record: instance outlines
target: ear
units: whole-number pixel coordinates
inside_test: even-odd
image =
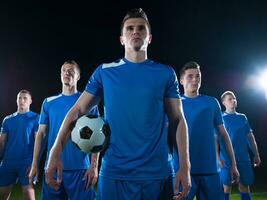
[[[180,78],[180,84],[183,85],[183,78]]]
[[[150,44],[152,41],[152,34],[149,35],[149,39],[148,43]]]
[[[120,38],[120,41],[121,45],[124,46],[123,36],[120,36],[119,40]]]

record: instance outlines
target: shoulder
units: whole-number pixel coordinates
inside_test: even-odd
[[[62,94],[58,94],[58,95],[47,97],[44,101],[44,103],[50,103],[61,98],[63,95]]]
[[[9,115],[6,116],[3,120],[3,122],[7,122],[11,120],[17,116],[19,114],[16,112],[14,113],[13,113]]]
[[[101,70],[99,69],[105,69],[117,67],[127,64],[126,63],[123,59],[118,59],[118,60],[108,63],[104,63],[100,65],[99,65],[97,69]]]

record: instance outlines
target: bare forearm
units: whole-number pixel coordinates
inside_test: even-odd
[[[99,157],[99,153],[95,153],[91,154],[91,161],[90,166],[94,168],[98,168]]]
[[[32,164],[33,166],[37,166],[38,164],[38,159],[40,152],[42,144],[43,136],[44,135],[40,132],[37,132],[35,139],[34,147],[33,158]]]
[[[254,156],[259,156],[258,148],[257,145],[254,135],[251,133],[250,135],[249,133],[248,140],[251,146],[252,150],[252,151],[254,154]]]
[[[230,139],[227,133],[223,134],[222,136],[224,140],[227,152],[228,155],[230,160],[231,160],[232,166],[236,166],[236,162],[234,153]]]
[[[176,140],[178,148],[179,158],[180,167],[190,168],[189,155],[189,151],[188,136],[188,132],[187,125],[184,119],[180,119],[180,121],[179,121],[176,133]]]

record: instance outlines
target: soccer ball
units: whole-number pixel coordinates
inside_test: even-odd
[[[107,145],[109,138],[109,128],[107,124],[105,122],[102,117],[100,117],[93,115],[84,115],[78,119],[74,128],[71,133],[71,138],[75,145],[82,151],[86,153],[96,153],[104,150],[107,146]]]

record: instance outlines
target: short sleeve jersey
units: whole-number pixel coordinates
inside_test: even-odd
[[[235,156],[237,162],[249,162],[250,160],[248,148],[248,143],[247,136],[252,133],[252,130],[250,125],[245,114],[239,113],[229,113],[223,112],[223,114],[222,114],[225,126],[231,140]],[[228,163],[230,163],[225,147],[222,142],[220,137],[220,146],[222,146],[221,151],[221,159],[227,162]]]
[[[212,174],[217,173],[216,153],[214,133],[214,129],[219,125],[223,123],[220,106],[217,100],[213,97],[208,96],[204,95],[199,95],[193,99],[182,95],[182,102],[184,113],[187,123],[188,127],[189,139],[189,151],[191,166],[191,174]],[[175,161],[175,165],[178,165],[177,149],[174,154]],[[176,170],[180,167],[179,166],[175,166]]]
[[[167,130],[166,132],[164,98],[180,98],[179,94],[177,77],[174,71],[171,67],[157,63],[151,60],[146,60],[140,63],[133,63],[124,58],[112,63],[100,65],[90,78],[86,87],[86,91],[91,94],[104,98],[104,103],[105,119],[110,126],[111,134],[109,146],[102,160],[102,164],[100,172],[100,176],[104,176],[112,179],[131,180],[137,180],[160,179],[168,176],[170,172],[168,161]]]
[[[81,94],[80,92],[75,93],[75,94],[68,96],[61,94],[55,96],[49,97],[45,99],[42,106],[39,124],[47,125],[48,133],[48,139],[47,158],[48,159],[50,151],[56,139],[58,132],[63,121],[67,113],[70,109],[75,103],[77,101]],[[64,170],[68,170],[87,169],[89,166],[89,160],[88,155],[79,150],[69,138],[66,145],[63,150],[61,157]],[[95,114],[98,115],[98,111],[97,106],[91,110],[91,114]],[[47,159],[46,163],[47,165]]]
[[[5,146],[4,154],[3,158],[5,159],[12,160],[31,159],[32,159],[34,146],[35,136],[36,131],[37,133],[39,116],[38,114],[31,111],[28,112],[24,113],[20,113],[16,112],[4,118],[2,125],[1,130],[2,133],[7,134],[7,140]]]

